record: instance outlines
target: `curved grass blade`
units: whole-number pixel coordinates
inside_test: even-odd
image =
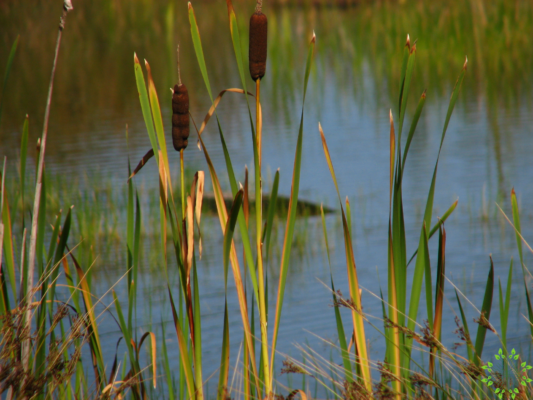
[[[527,286],[526,279],[526,272],[530,273],[529,272],[526,267],[523,260],[522,241],[523,239],[521,233],[520,221],[519,210],[516,198],[516,194],[513,187],[511,192],[511,196],[512,212],[517,245],[519,253],[523,276],[525,293],[526,295],[526,305],[527,303],[529,322],[533,321],[533,309],[531,303],[531,298],[529,290]],[[533,325],[530,324],[530,332],[533,337]]]
[[[165,324],[161,320],[162,332],[162,347],[163,363],[165,371],[165,375],[168,389],[168,400],[175,400],[174,392],[174,388],[171,371],[170,369],[168,355],[168,351],[166,345],[166,341]]]
[[[463,325],[464,334],[464,338],[466,342],[466,346],[468,355],[468,358],[470,362],[474,362],[473,346],[470,335],[467,321],[457,290],[455,290],[456,298],[459,308]]]
[[[217,398],[219,400],[225,400],[227,397],[227,388],[229,372],[229,324],[228,320],[227,297],[225,300],[224,317],[223,338],[222,342],[221,355],[221,359],[219,371],[219,378]]]
[[[178,339],[178,343],[180,354],[181,364],[184,370],[187,387],[188,395],[190,399],[195,399],[196,391],[191,362],[187,345],[187,341],[186,336],[183,331],[179,319],[177,312],[176,314],[175,304],[173,300],[172,294],[169,286],[168,288],[169,298],[170,300],[175,328]]]
[[[148,90],[152,114],[157,135],[157,139],[163,160],[166,171],[169,187],[172,187],[170,170],[164,130],[160,106],[149,63],[145,59],[145,66],[147,70],[148,80]]]
[[[155,334],[152,332],[145,332],[141,338],[139,342],[138,350],[136,351],[140,352],[143,343],[145,339],[149,336],[150,336],[151,346],[151,357],[153,377],[153,386],[155,390],[157,383],[156,379],[157,377],[157,364],[156,360],[157,350],[157,343]]]
[[[432,239],[431,238],[438,229],[444,224],[448,217],[452,214],[456,207],[458,203],[457,199],[449,208],[445,213],[438,221],[430,231],[428,239]],[[413,254],[407,264],[407,266],[410,264],[417,254],[418,252],[418,248]]]
[[[188,2],[188,15],[191,29],[191,33],[193,44],[198,61],[201,73],[207,88],[211,100],[213,103],[213,99],[205,62],[201,40],[199,30],[197,24],[196,17],[191,2]]]
[[[402,163],[401,164],[402,168],[401,175],[403,176],[407,155],[411,144],[411,142],[415,132],[420,116],[425,103],[426,95],[426,91],[424,91],[419,101],[417,108],[413,117],[405,146]]]
[[[277,206],[277,200],[280,174],[279,173],[279,167],[275,175],[274,180],[270,194],[269,206],[267,211],[266,234],[266,248],[265,252],[266,256],[267,263],[269,259],[269,253],[271,237],[272,230],[274,218]]]
[[[156,159],[157,164],[159,164],[159,152],[156,135],[154,128],[154,124],[151,111],[150,104],[147,91],[145,82],[144,77],[141,66],[136,54],[134,52],[134,68],[137,88],[138,90],[143,116],[152,148],[154,154]]]
[[[154,156],[154,151],[152,147],[144,156],[143,156],[134,170],[130,175],[127,180],[131,180],[142,168],[148,161],[150,158]]]
[[[354,304],[352,311],[352,316],[357,357],[357,362],[361,371],[361,378],[366,389],[370,392],[372,391],[372,382],[368,355],[367,351],[364,324],[364,319],[362,313],[362,308],[355,262],[353,250],[352,242],[338,187],[337,182],[330,155],[322,128],[319,122],[319,128],[326,160],[333,180],[336,188],[340,205],[343,225],[345,249],[346,254],[347,270],[351,299]]]
[[[223,249],[223,263],[224,267],[225,287],[227,290],[227,279],[228,267],[231,245],[233,240],[233,236],[237,219],[238,214],[241,208],[243,195],[243,188],[237,194],[234,199],[232,207],[229,216],[227,220],[224,234]]]
[[[329,267],[330,269],[330,277],[332,294],[338,338],[342,356],[344,369],[344,377],[347,382],[353,382],[353,374],[347,346],[346,338],[341,315],[339,310],[337,296],[333,280],[330,257],[329,245],[325,217],[322,204],[321,207],[321,213],[322,225],[324,236]]]

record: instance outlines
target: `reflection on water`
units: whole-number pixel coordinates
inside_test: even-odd
[[[407,32],[417,41],[417,62],[410,100],[412,113],[420,94],[427,88],[427,102],[407,161],[404,188],[408,252],[414,251],[451,90],[468,54],[469,67],[442,151],[437,186],[434,217],[441,215],[459,196],[459,206],[448,222],[447,269],[449,277],[479,308],[492,252],[496,274],[505,281],[511,256],[517,257],[512,231],[496,210],[495,201],[508,210],[510,189],[515,186],[522,211],[522,230],[527,239],[533,232],[532,142],[533,58],[532,47],[533,7],[530,2],[472,1],[368,4],[346,9],[303,7],[272,7],[267,10],[270,28],[267,76],[263,79],[264,151],[265,177],[281,168],[280,192],[289,193],[299,114],[306,45],[313,30],[317,33],[316,63],[307,97],[300,197],[336,206],[335,194],[322,151],[317,126],[319,120],[325,130],[342,194],[348,195],[352,204],[356,259],[363,287],[377,294],[376,268],[382,285],[386,289],[386,243],[388,208],[388,112],[396,116],[401,54]],[[109,1],[78,0],[68,19],[56,77],[47,150],[47,171],[80,181],[81,192],[90,190],[81,177],[98,173],[111,188],[124,188],[128,154],[135,163],[149,147],[134,81],[133,53],[149,60],[162,105],[164,121],[170,121],[170,90],[177,79],[175,48],[181,42],[181,77],[188,85],[193,117],[200,122],[210,106],[192,48],[185,2]],[[0,3],[0,60],[5,60],[16,34],[21,34],[19,49],[8,85],[0,125],[0,142],[11,172],[16,169],[22,123],[26,112],[30,117],[30,144],[39,137],[61,2],[23,1]],[[328,270],[319,221],[311,218],[299,222],[301,252],[291,266],[279,342],[281,352],[297,353],[291,343],[308,341],[318,349],[322,343],[303,329],[329,339],[335,336],[329,292],[318,279],[328,283]],[[240,86],[228,28],[224,1],[194,3],[213,91]],[[212,233],[199,273],[203,301],[205,366],[219,363],[223,283],[217,221],[203,221]],[[245,164],[253,165],[247,113],[242,96],[226,94],[218,112],[238,178],[243,181]],[[153,324],[169,320],[169,310],[158,269],[158,255],[151,254],[147,245],[142,285],[147,301],[139,308],[139,323]],[[86,261],[98,255],[93,279],[103,292],[123,274],[120,243],[123,214],[119,208],[113,221],[116,246],[104,240],[95,244]],[[157,186],[155,167],[149,164],[139,175],[137,182],[145,208],[146,224],[157,216],[157,205],[147,193]],[[509,326],[509,340],[514,347],[526,346],[528,333],[520,315],[526,311],[519,289],[512,305],[517,317]],[[332,238],[332,266],[338,287],[346,291],[342,241]],[[218,170],[223,172],[224,162],[214,124],[206,129],[206,144]],[[232,353],[235,360],[241,340],[236,298],[230,298],[232,331]],[[203,156],[193,144],[184,153],[190,170],[205,169]],[[247,29],[247,15],[253,6],[242,1],[234,4],[242,30]],[[372,295],[362,294],[366,312],[378,316],[382,305]],[[453,309],[447,308],[445,342],[455,343]],[[109,333],[108,349],[113,352],[117,331],[111,323],[102,330]],[[382,359],[382,339],[373,337],[373,358]],[[327,218],[330,235],[340,231],[336,215]],[[497,337],[487,336],[487,354],[500,347]],[[453,307],[453,288],[449,284],[445,293]],[[276,262],[272,261],[271,282],[276,282]],[[117,206],[112,200],[102,208],[102,213]],[[499,310],[494,306],[491,321],[498,321]],[[516,267],[515,289],[522,279]],[[174,172],[178,171],[178,157],[173,155]],[[431,255],[436,255],[436,243],[431,243]],[[206,367],[205,377],[216,369]],[[469,319],[476,315],[469,307]]]

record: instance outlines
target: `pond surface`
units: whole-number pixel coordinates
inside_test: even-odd
[[[324,128],[341,192],[351,203],[355,254],[366,313],[381,317],[381,303],[370,294],[386,290],[389,164],[389,109],[396,119],[402,51],[407,33],[417,44],[417,59],[406,118],[407,128],[421,93],[427,89],[427,100],[408,157],[403,191],[409,256],[417,248],[421,222],[451,92],[467,55],[468,69],[440,156],[433,222],[458,198],[458,207],[447,222],[447,277],[480,309],[492,253],[496,275],[505,286],[511,257],[518,260],[514,233],[494,204],[498,203],[510,216],[510,193],[513,186],[518,196],[525,239],[533,236],[533,57],[532,48],[533,8],[529,2],[483,2],[473,0],[414,4],[368,4],[350,8],[264,6],[269,19],[269,44],[267,74],[262,82],[263,132],[263,172],[269,189],[276,169],[280,168],[280,193],[289,195],[302,100],[302,86],[307,46],[314,30],[317,36],[315,62],[306,99],[300,197],[338,209],[338,201],[321,145],[318,121]],[[185,2],[79,1],[68,17],[56,76],[46,157],[48,172],[80,185],[80,190],[93,191],[100,183],[124,191],[128,158],[135,164],[150,147],[138,99],[133,70],[133,53],[150,62],[167,128],[170,133],[170,88],[177,80],[175,47],[181,45],[181,76],[190,93],[192,114],[199,123],[211,105],[192,48]],[[11,171],[17,171],[22,123],[27,113],[30,119],[30,144],[40,135],[61,2],[19,1],[0,4],[0,60],[5,60],[16,35],[20,34],[19,48],[6,90],[0,125],[0,144]],[[280,352],[299,357],[294,343],[310,346],[320,354],[340,363],[337,352],[319,338],[335,341],[336,335],[329,283],[329,269],[319,218],[311,217],[298,220],[297,247],[291,259],[278,347]],[[215,373],[220,359],[224,290],[219,227],[216,219],[205,217],[205,253],[198,265],[203,319],[204,377]],[[228,27],[225,1],[194,2],[213,92],[241,86]],[[243,96],[227,93],[217,111],[238,179],[244,182],[244,167],[253,165],[248,113]],[[141,330],[153,329],[160,335],[160,321],[172,321],[159,259],[146,250],[137,319]],[[104,243],[94,243],[96,258],[92,284],[101,295],[123,275],[124,241],[119,244],[103,253]],[[529,354],[529,329],[522,315],[526,313],[520,269],[515,261],[514,287],[507,344]],[[348,294],[341,227],[338,212],[327,217],[333,275],[338,289]],[[216,123],[211,122],[203,136],[225,189],[229,189]],[[443,336],[446,346],[457,342],[454,319],[457,308],[453,287],[447,282]],[[229,298],[233,365],[243,339],[234,287]],[[193,133],[184,157],[188,170],[208,170]],[[153,160],[137,177],[137,186],[148,192],[158,186]],[[102,330],[109,340],[104,347],[113,354],[119,331],[110,318],[103,319]],[[247,19],[255,2],[234,4],[242,33],[247,31]],[[369,327],[372,356],[376,361],[383,359],[384,340]],[[269,265],[270,299],[275,300],[279,254]],[[498,337],[488,332],[485,353],[488,358],[501,347]],[[177,358],[176,339],[168,324],[166,337],[172,356]],[[494,294],[491,322],[499,330],[498,293]],[[180,158],[172,152],[171,163],[177,182]],[[436,269],[436,239],[430,243],[432,266]],[[480,315],[470,305],[466,307],[469,320]],[[140,191],[146,209],[155,207]],[[211,393],[215,393],[216,375],[210,380]],[[117,291],[125,296],[125,285],[118,284]],[[123,237],[124,225],[116,228]],[[279,242],[284,237],[280,223]],[[532,264],[529,253],[524,262]],[[419,322],[425,317],[421,307]]]

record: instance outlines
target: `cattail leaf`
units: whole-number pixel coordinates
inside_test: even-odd
[[[494,280],[494,268],[493,264],[492,257],[490,257],[491,264],[489,274],[487,280],[484,298],[483,303],[481,310],[480,320],[484,320],[488,323],[490,316],[492,305],[493,292]],[[477,367],[480,365],[487,329],[487,327],[480,323],[477,330],[476,340],[475,345],[476,357],[474,361]]]
[[[226,222],[226,225],[224,233],[223,250],[223,260],[224,270],[225,284],[225,288],[227,288],[227,277],[229,258],[231,245],[233,240],[233,236],[237,219],[238,214],[241,208],[243,195],[243,189],[241,189],[234,198],[232,207],[230,212],[229,217]]]
[[[93,358],[97,361],[95,367],[96,378],[98,381],[98,386],[102,387],[106,384],[105,367],[99,333],[98,332],[98,325],[96,321],[96,316],[94,307],[92,301],[92,293],[87,278],[87,274],[83,270],[72,252],[66,244],[64,244],[72,260],[75,267],[79,282],[78,284],[81,289],[82,296],[85,307],[85,313],[89,318],[87,326],[90,334],[89,344]]]
[[[155,334],[152,332],[145,332],[141,338],[140,342],[139,340],[138,352],[140,352],[142,345],[144,341],[148,336],[150,337],[151,349],[151,360],[153,377],[152,382],[153,380],[153,387],[156,388],[157,382],[156,380],[157,376],[157,364],[156,360],[157,354],[157,343]]]
[[[124,338],[125,343],[127,347],[130,363],[131,369],[136,376],[139,372],[140,374],[140,369],[137,358],[135,355],[135,350],[134,343],[129,330],[128,331],[127,327],[119,300],[114,290],[112,291],[114,303],[117,314],[119,325]]]
[[[266,247],[265,251],[267,263],[269,259],[269,252],[274,218],[277,206],[277,200],[279,184],[280,173],[278,168],[275,174],[273,183],[272,188],[270,192],[270,196],[269,205],[267,213],[266,232]]]
[[[533,321],[533,308],[531,304],[531,298],[529,290],[526,281],[526,273],[530,274],[525,265],[523,260],[522,241],[524,240],[521,234],[520,218],[518,205],[517,203],[516,194],[513,187],[511,194],[511,199],[512,213],[514,225],[511,223],[501,208],[500,210],[508,221],[513,227],[515,231],[517,246],[519,253],[523,276],[524,288],[526,296],[526,305],[527,305],[529,321]],[[530,330],[532,336],[533,334],[533,325],[530,324]]]
[[[339,344],[343,361],[344,373],[344,377],[347,382],[353,382],[353,375],[349,352],[348,353],[346,338],[341,314],[338,306],[337,293],[336,294],[333,278],[331,264],[328,238],[324,211],[321,204],[321,213],[322,225],[326,248],[328,263],[330,270],[330,278],[333,301],[335,316],[337,331],[337,335],[339,340]]]
[[[473,347],[471,340],[467,321],[457,290],[455,290],[456,298],[459,308],[463,325],[464,332],[466,337],[466,345],[468,356],[468,358],[470,362],[474,362],[473,351],[472,353]],[[489,365],[490,367],[490,362]]]
[[[240,79],[241,77],[241,82],[245,91],[247,90],[246,84],[246,80],[244,70],[244,55],[242,51],[241,40],[236,17],[234,9],[231,0],[226,0],[227,5],[230,30],[232,41],[238,68]]]
[[[173,376],[170,369],[167,346],[166,345],[166,338],[167,338],[165,330],[165,325],[161,319],[162,337],[162,346],[163,366],[165,371],[165,375],[168,391],[168,400],[174,400],[175,398],[174,393]]]
[[[403,52],[403,58],[401,70],[400,89],[398,114],[399,113],[400,115],[401,111],[402,101],[404,90],[406,70],[407,70],[407,63],[408,61],[411,48],[410,45],[410,38],[408,33],[407,35],[406,44],[405,44]]]
[[[191,2],[188,2],[188,14],[191,30],[191,34],[194,48],[202,75],[205,84],[210,98],[213,102],[213,97],[211,91],[204,55],[200,35],[195,14]]]
[[[170,171],[164,129],[161,112],[160,105],[158,98],[149,63],[145,59],[145,66],[147,71],[149,99],[154,123],[157,135],[157,141],[159,145],[161,158],[162,158],[166,172],[167,177],[170,187],[172,187]]]
[[[189,398],[194,399],[196,391],[192,368],[189,353],[187,346],[187,337],[184,333],[182,329],[178,315],[176,312],[175,304],[169,286],[168,289],[169,297],[172,310],[173,319],[176,332],[178,340],[178,345],[180,353],[180,358],[182,367],[184,368],[185,378]]]
[[[463,68],[457,80],[452,93],[449,104],[441,139],[439,150],[439,155],[443,143],[448,126],[455,104],[458,98],[459,92],[466,72],[468,61],[466,57],[464,63]]]
[[[134,68],[137,88],[138,90],[143,116],[152,148],[154,154],[156,159],[157,164],[159,164],[159,152],[152,114],[144,77],[141,66],[136,54],[134,52]]]
[[[4,161],[4,167],[1,176],[2,186],[2,190],[0,194],[1,200],[0,212],[2,217],[0,225],[0,232],[3,236],[2,242],[0,242],[4,247],[0,246],[0,256],[3,248],[4,258],[4,263],[2,263],[3,274],[7,269],[7,274],[11,287],[12,292],[15,299],[17,294],[16,283],[16,279],[13,242],[12,235],[12,225],[9,204],[8,198],[5,189],[5,173],[6,175],[5,158]]]
[[[455,209],[458,203],[458,200],[456,200],[443,215],[433,227],[431,230],[429,234],[429,240],[433,236],[436,231],[440,228]],[[407,265],[409,265],[418,253],[418,248],[411,257],[408,262]]]
[[[413,137],[420,117],[423,108],[425,104],[426,96],[426,91],[424,91],[419,101],[417,108],[413,117],[408,135],[406,142],[403,156],[402,167],[402,177],[404,170],[407,156],[411,143]]]
[[[194,296],[194,336],[195,338],[193,347],[194,349],[194,363],[195,379],[197,387],[197,399],[203,399],[203,388],[202,365],[202,341],[201,320],[200,297],[197,273],[195,260],[193,257],[193,268],[192,266],[193,274]]]
[[[416,43],[410,48],[405,73],[404,83],[402,89],[402,94],[401,98],[400,109],[398,135],[398,143],[401,143],[402,134],[403,130],[403,126],[407,103],[409,92],[410,84],[412,79],[412,75],[414,67],[416,52]],[[398,146],[398,153],[399,157],[398,162],[402,162],[401,155],[401,148],[402,147]]]
[[[336,187],[340,205],[343,225],[344,239],[347,267],[348,281],[351,299],[354,304],[354,309],[352,309],[352,317],[356,348],[356,353],[358,356],[358,363],[361,373],[360,375],[367,390],[372,391],[372,383],[365,336],[364,323],[358,280],[353,250],[352,240],[349,230],[341,199],[333,166],[323,131],[319,123],[319,130],[321,135],[324,152],[330,171],[331,175]]]
[[[219,371],[219,378],[217,398],[219,400],[226,400],[228,397],[227,389],[228,385],[229,367],[230,344],[229,343],[229,323],[228,319],[227,298],[225,300],[224,315],[224,319],[223,334],[221,350],[221,359]],[[245,372],[244,377],[245,381],[247,381],[247,375]]]
[[[438,259],[436,288],[435,299],[435,311],[433,327],[433,335],[439,342],[441,337],[441,333],[443,310],[444,284],[445,280],[445,253],[446,233],[444,229],[439,229],[439,240]],[[430,354],[429,375],[432,379],[434,375],[435,354],[436,349],[432,347]]]

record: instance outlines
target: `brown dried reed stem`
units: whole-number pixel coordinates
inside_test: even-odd
[[[34,271],[35,265],[36,245],[38,218],[40,207],[41,194],[45,152],[51,102],[55,75],[59,51],[61,43],[62,33],[64,29],[68,12],[73,9],[71,0],[64,0],[62,14],[59,25],[54,58],[49,87],[45,112],[42,136],[41,138],[39,158],[33,212],[30,241],[30,249],[28,269],[27,291],[26,304],[31,304],[33,297]],[[29,337],[23,344],[22,349],[22,361],[24,370],[27,371],[29,367],[30,343]],[[31,313],[27,310],[25,318],[27,328],[31,328]]]

